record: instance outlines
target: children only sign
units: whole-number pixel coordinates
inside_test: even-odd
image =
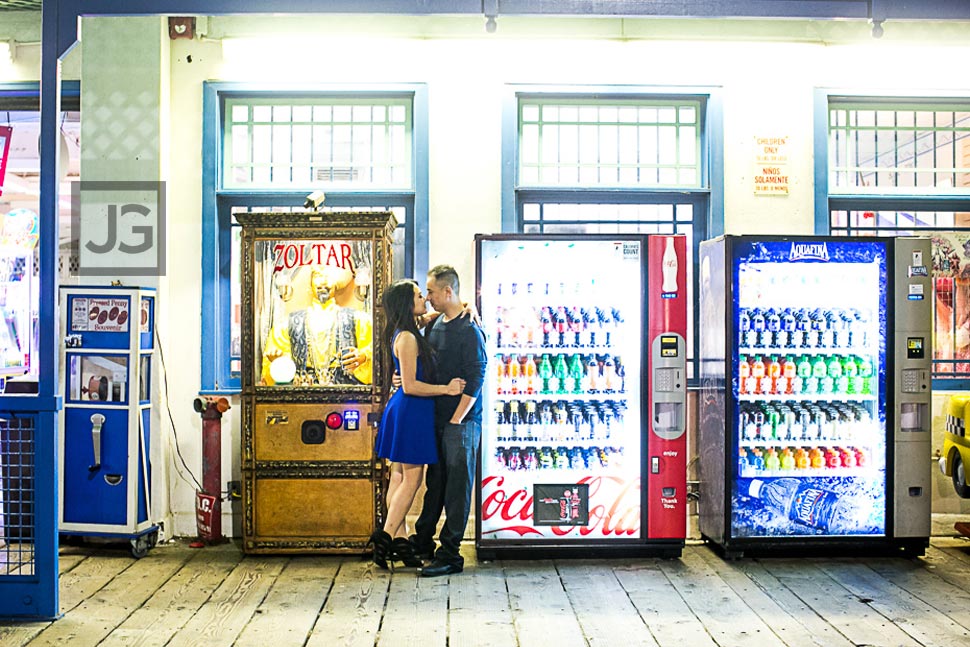
[[[788,151],[788,144],[789,138],[785,136],[777,137],[763,137],[755,136],[754,195],[785,195],[789,194]]]

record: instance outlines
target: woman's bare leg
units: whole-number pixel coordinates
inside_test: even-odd
[[[384,530],[393,537],[407,537],[406,516],[411,507],[422,480],[425,465],[414,464],[391,463],[391,482],[394,483],[396,477],[397,483],[393,488],[389,487],[387,502],[387,515]]]

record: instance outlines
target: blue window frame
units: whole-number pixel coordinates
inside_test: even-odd
[[[691,384],[695,384],[698,331],[695,317],[697,293],[694,273],[700,240],[723,233],[723,163],[720,101],[716,89],[707,88],[690,91],[640,87],[512,87],[506,100],[503,129],[503,232],[530,233],[685,233],[694,262],[689,267],[689,289],[692,306],[688,311],[688,371]]]
[[[400,225],[395,240],[395,277],[421,275],[428,267],[428,159],[427,90],[423,84],[270,88],[240,83],[211,82],[204,84],[203,111],[203,227],[202,354],[201,381],[203,393],[234,393],[240,389],[238,334],[239,322],[238,232],[232,214],[242,210],[301,210],[307,194],[318,189],[326,192],[326,209],[388,209],[394,211]]]
[[[970,97],[845,96],[818,89],[815,101],[815,139],[816,233],[844,236],[893,236],[922,235],[932,237],[934,285],[933,387],[940,389],[970,389],[970,277],[970,211]]]

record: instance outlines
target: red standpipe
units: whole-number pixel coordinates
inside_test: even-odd
[[[221,462],[221,422],[223,413],[230,408],[226,398],[205,398],[205,407],[201,411],[203,431],[203,442],[202,451],[203,465],[202,478],[203,494],[209,496],[196,498],[205,501],[204,506],[211,508],[205,511],[208,523],[199,527],[201,538],[210,543],[217,543],[223,540],[221,525],[221,491],[222,485]],[[196,409],[202,409],[197,405]]]

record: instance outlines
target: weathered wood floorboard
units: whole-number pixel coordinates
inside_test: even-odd
[[[211,645],[258,647],[592,647],[623,645],[673,647],[810,647],[970,645],[970,540],[942,536],[918,559],[771,558],[725,562],[703,545],[689,543],[680,560],[632,559],[478,562],[467,545],[465,573],[441,578],[423,578],[413,569],[382,570],[358,557],[294,556],[244,556],[236,543],[193,550],[179,544],[163,544],[138,561],[121,552],[90,547],[65,547],[59,557],[61,618],[53,622],[0,623],[0,647],[28,645],[116,646]]]

